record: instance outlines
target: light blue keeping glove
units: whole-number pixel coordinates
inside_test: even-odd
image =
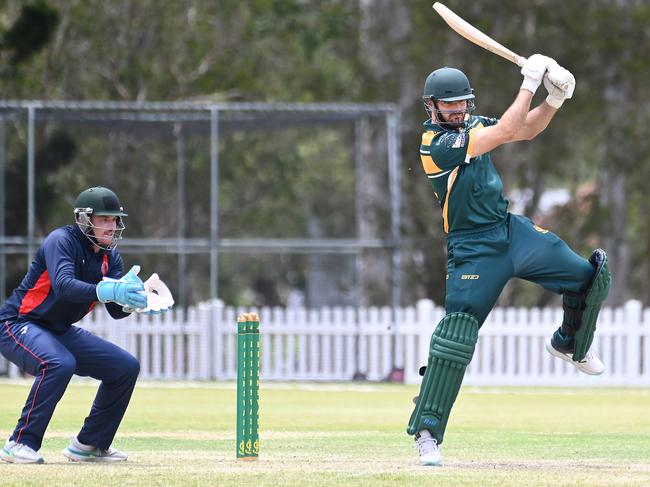
[[[145,285],[138,275],[140,271],[140,265],[135,265],[119,280],[134,283]],[[124,306],[122,311],[129,313],[136,311],[136,308],[131,306]]]
[[[124,307],[135,308],[147,308],[147,298],[143,292],[145,286],[141,283],[109,279],[105,278],[96,285],[96,293],[99,301],[105,303],[110,302],[114,302]]]
[[[174,300],[169,289],[155,272],[144,284],[138,275],[141,267],[135,264],[126,274],[119,279],[105,278],[97,287],[97,294],[102,302],[112,301],[122,305],[122,311],[129,313],[136,312],[146,314],[160,314],[169,310],[174,305]],[[115,288],[109,289],[105,283],[109,283]],[[120,295],[124,291],[126,295]]]
[[[139,265],[135,265],[131,267],[131,269],[119,280],[124,280],[128,282],[133,282],[143,284],[143,282],[138,275],[140,271],[140,267]]]

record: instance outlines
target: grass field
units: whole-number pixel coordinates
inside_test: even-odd
[[[131,455],[127,463],[114,465],[70,464],[60,453],[71,435],[76,433],[90,407],[96,386],[95,382],[76,382],[70,386],[51,422],[42,450],[46,465],[12,465],[0,463],[0,485],[148,486],[299,485],[369,485],[520,486],[524,485],[573,486],[650,486],[650,389],[570,389],[462,388],[443,446],[445,466],[435,468],[419,466],[412,438],[405,434],[405,424],[411,411],[411,398],[417,391],[416,387],[384,384],[263,384],[261,392],[261,454],[258,462],[235,461],[235,391],[233,383],[183,384],[140,383],[114,444]],[[12,429],[29,388],[29,383],[0,382],[0,433],[6,437]]]

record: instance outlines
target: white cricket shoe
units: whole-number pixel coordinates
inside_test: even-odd
[[[564,352],[555,348],[552,342],[552,338],[549,338],[546,343],[545,348],[550,354],[574,365],[577,369],[586,374],[591,375],[600,375],[605,371],[605,367],[603,363],[599,358],[593,347],[588,350],[587,353],[583,359],[579,361],[574,361],[572,357],[574,353],[570,352]]]
[[[0,452],[0,456],[4,462],[22,464],[44,464],[44,458],[30,447],[24,444],[16,442],[12,440],[8,440]]]
[[[428,430],[422,430],[415,435],[415,442],[419,452],[420,464],[427,466],[438,466],[442,464],[442,457],[441,448]]]
[[[111,447],[105,450],[79,442],[76,437],[72,437],[68,446],[63,451],[63,455],[67,457],[70,461],[79,462],[115,462],[126,461],[128,457],[127,455]]]

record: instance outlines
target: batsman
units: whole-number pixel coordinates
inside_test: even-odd
[[[490,156],[491,151],[504,144],[533,139],[545,129],[565,100],[571,98],[575,87],[575,77],[551,58],[535,53],[522,66],[523,83],[514,101],[499,119],[474,115],[474,92],[466,75],[461,70],[445,67],[433,71],[425,81],[423,102],[430,117],[424,124],[420,154],[424,170],[442,210],[443,226],[447,244],[446,314],[434,331],[430,342],[429,355],[418,398],[407,428],[408,434],[414,435],[422,465],[438,465],[442,463],[441,446],[451,410],[461,385],[466,368],[473,356],[480,328],[507,282],[515,277],[533,282],[562,296],[564,315],[562,323],[545,344],[547,351],[554,356],[570,363],[585,374],[601,375],[605,367],[591,347],[601,304],[607,297],[611,282],[606,253],[598,248],[586,259],[578,255],[557,235],[536,225],[528,218],[508,212],[508,200],[504,197],[502,182]],[[542,82],[548,93],[546,100],[531,110],[533,96]]]

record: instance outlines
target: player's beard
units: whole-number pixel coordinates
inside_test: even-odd
[[[465,121],[469,118],[467,110],[459,111],[452,111],[444,112],[439,109],[435,106],[436,110],[432,114],[432,116],[435,115],[436,122],[443,127],[453,130],[457,130],[464,127]]]
[[[465,123],[465,112],[456,112],[447,115],[453,115],[453,119],[444,120],[439,123],[445,127],[454,130],[456,130],[464,127]],[[440,115],[441,120],[442,119],[443,115]]]
[[[445,126],[454,130],[456,130],[464,127],[465,121],[464,123],[464,120],[460,122],[447,122],[446,121]]]

